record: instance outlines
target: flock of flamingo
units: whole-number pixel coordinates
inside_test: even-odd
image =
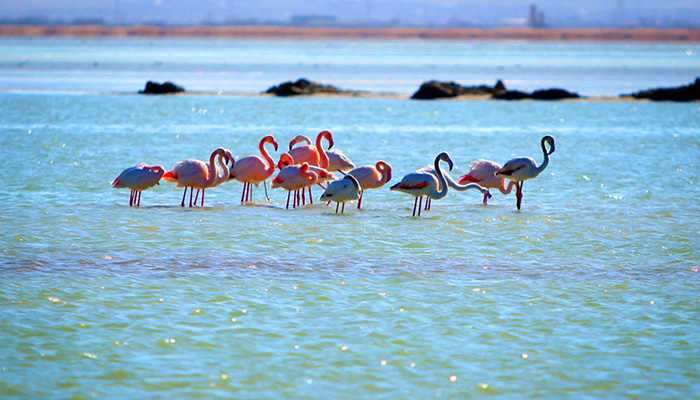
[[[262,156],[252,155],[235,160],[229,150],[218,148],[211,153],[208,163],[195,159],[180,160],[171,171],[166,172],[163,166],[150,166],[144,163],[125,169],[111,184],[113,188],[127,188],[131,190],[129,206],[141,206],[141,192],[158,184],[161,179],[171,182],[184,189],[181,207],[185,207],[187,193],[189,188],[189,207],[204,205],[205,190],[233,180],[243,183],[241,203],[252,202],[252,185],[259,186],[262,182],[269,202],[266,181],[279,169],[278,173],[271,181],[271,188],[282,188],[288,191],[286,209],[295,208],[306,204],[308,190],[308,201],[313,204],[311,186],[318,184],[325,190],[318,200],[336,203],[336,213],[344,211],[346,201],[356,201],[360,210],[365,190],[380,188],[392,179],[392,166],[383,160],[375,164],[356,167],[341,151],[331,150],[335,142],[330,131],[322,131],[318,135],[314,146],[307,136],[299,135],[290,142],[288,152],[282,154],[276,164],[265,146],[270,144],[277,152],[278,144],[272,135],[264,136],[258,146]],[[550,156],[555,150],[554,137],[547,135],[540,140],[545,160],[538,166],[536,161],[529,157],[519,157],[511,159],[502,166],[495,162],[481,159],[474,162],[469,172],[456,181],[440,166],[440,162],[446,162],[451,171],[454,163],[447,152],[442,152],[435,158],[434,163],[406,175],[390,189],[414,196],[413,217],[421,215],[421,209],[430,210],[432,201],[446,197],[449,188],[461,191],[476,189],[484,195],[482,204],[486,205],[491,195],[488,189],[497,189],[506,196],[516,187],[516,206],[520,211],[523,194],[522,190],[524,181],[538,176],[548,165]],[[328,150],[323,149],[322,142],[324,138],[328,143]],[[424,206],[422,197],[427,197]]]

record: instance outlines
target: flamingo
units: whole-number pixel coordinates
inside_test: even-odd
[[[294,162],[298,164],[306,162],[311,166],[316,166],[327,169],[329,165],[329,159],[327,154],[320,143],[324,137],[329,143],[329,150],[333,147],[334,143],[331,131],[322,131],[317,135],[316,142],[316,146],[311,145],[309,140],[306,136],[300,135],[296,136],[290,143],[290,149],[289,154]],[[294,145],[302,142],[306,142],[306,145],[293,148]],[[312,202],[311,186],[308,186],[309,196]],[[282,164],[278,163],[280,169],[284,168]]]
[[[338,212],[338,208],[341,202],[343,205],[341,213],[344,213],[345,202],[360,199],[362,190],[359,182],[352,174],[346,174],[343,179],[337,180],[329,183],[324,193],[320,196],[319,200],[335,201],[337,203],[336,210],[336,215]]]
[[[131,189],[129,206],[140,206],[141,196],[141,192],[158,184],[165,171],[164,166],[152,166],[142,163],[142,164],[130,167],[121,172],[118,177],[111,182],[112,188],[127,188]]]
[[[358,202],[358,209],[361,209],[361,205],[363,197],[364,191],[368,189],[373,189],[381,187],[390,181],[392,176],[392,169],[391,165],[384,161],[378,161],[375,166],[368,165],[355,168],[348,172],[348,174],[356,178],[361,188],[360,196]]]
[[[268,143],[273,145],[276,152],[279,147],[273,135],[267,135],[259,142],[259,149],[263,158],[253,155],[242,158],[237,161],[230,173],[230,179],[234,179],[244,184],[241,199],[241,203],[251,201],[252,197],[251,188],[251,184],[256,184],[256,186],[268,179],[274,172],[276,167],[274,161],[264,146]]]
[[[458,191],[464,191],[472,189],[476,189],[480,191],[487,199],[492,197],[489,190],[476,183],[471,183],[464,185],[462,185],[454,180],[450,174],[446,171],[442,170],[444,176],[448,186]],[[423,168],[419,171],[429,172],[437,176],[436,171],[434,167],[429,165]],[[432,199],[429,196],[426,201],[425,210],[430,210],[431,208]]]
[[[450,171],[453,167],[453,163],[447,152],[441,152],[434,161],[436,174],[429,172],[424,168],[404,176],[401,181],[390,188],[390,190],[400,191],[411,195],[415,197],[413,213],[413,217],[415,217],[416,211],[416,207],[420,198],[421,203],[418,207],[418,215],[420,216],[423,196],[427,196],[432,199],[440,199],[446,196],[448,191],[447,183],[441,169],[439,167],[439,162],[444,161],[448,163]]]
[[[329,160],[327,170],[330,172],[344,172],[355,168],[354,163],[344,154],[338,150],[330,150],[330,147],[326,154]],[[290,142],[289,149],[292,150],[294,145],[298,143],[306,143],[306,146],[313,147],[310,139],[303,135],[298,135]]]
[[[446,196],[448,191],[448,186],[457,186],[456,189],[462,191],[474,188],[480,188],[480,186],[475,184],[460,186],[450,177],[448,181],[445,176],[450,176],[440,168],[439,163],[441,160],[447,162],[451,171],[453,163],[447,152],[442,152],[436,158],[434,162],[434,168],[430,166],[418,170],[403,177],[401,181],[389,189],[396,190],[412,195],[416,198],[414,204],[413,217],[415,217],[417,205],[418,215],[421,216],[422,197],[427,196],[430,201],[433,199],[440,199]],[[488,190],[481,188],[482,192]]]
[[[187,192],[187,188],[190,188],[190,199],[189,206],[192,207],[192,192],[195,188],[204,190],[215,185],[217,181],[218,171],[215,164],[215,156],[224,157],[228,159],[230,156],[230,152],[222,148],[218,148],[211,153],[209,163],[194,159],[188,159],[179,161],[172,170],[163,175],[164,180],[177,183],[177,187],[185,187],[181,204],[181,208],[185,206],[185,197]],[[204,191],[202,195],[201,205],[204,206]]]
[[[271,187],[274,188],[280,187],[288,190],[288,194],[286,208],[289,209],[289,202],[292,191],[302,190],[308,186],[313,185],[318,178],[318,175],[314,172],[309,170],[309,166],[307,162],[300,165],[295,165],[284,167],[271,182]],[[298,192],[296,192],[294,197],[293,208],[296,208],[300,201]]]
[[[323,168],[314,166],[309,166],[309,170],[317,174],[317,178],[315,182],[311,185],[316,184],[323,187],[322,184],[327,182],[336,180],[337,176]],[[292,156],[288,153],[282,153],[278,162],[278,168],[283,169],[288,166],[296,165],[296,163]],[[305,197],[305,192],[301,192],[302,200],[302,204],[305,205],[306,198]],[[309,193],[309,199],[311,204],[313,204],[313,199]]]
[[[221,173],[217,175],[214,183],[207,188],[215,187],[229,180],[230,172],[231,168],[235,165],[235,160],[232,155],[230,151],[226,150],[223,157],[217,157],[217,162],[221,171]],[[196,204],[200,194],[200,189],[197,189],[195,196],[194,204]],[[201,190],[202,198],[204,197],[204,189]],[[209,164],[207,162],[207,168],[209,168]]]
[[[495,175],[503,167],[499,164],[489,160],[479,159],[474,162],[469,172],[461,177],[458,184],[464,184],[469,182],[473,183],[477,183],[483,187],[498,189],[502,194],[507,195],[511,193],[514,186],[516,186],[516,181],[510,181],[506,186],[506,179]],[[487,206],[487,201],[489,197],[485,195],[482,203]]]
[[[524,181],[530,179],[537,177],[549,164],[549,157],[555,150],[555,142],[554,137],[550,135],[546,135],[541,140],[541,146],[544,156],[544,160],[539,167],[535,160],[529,157],[518,157],[510,160],[500,169],[496,172],[496,176],[506,178],[516,182],[516,205],[518,210],[520,210],[523,195],[522,190]],[[550,150],[547,151],[545,144],[549,144]]]

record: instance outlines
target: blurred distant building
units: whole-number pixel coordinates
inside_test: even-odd
[[[532,28],[543,28],[546,26],[545,21],[545,16],[544,12],[538,9],[537,5],[531,4],[529,12],[528,21],[528,25]]]
[[[290,25],[294,26],[311,27],[321,27],[334,26],[338,24],[337,17],[332,15],[320,14],[313,14],[311,15],[296,15],[292,16],[290,21]]]

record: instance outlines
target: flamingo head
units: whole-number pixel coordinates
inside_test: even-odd
[[[440,161],[444,161],[448,163],[449,168],[450,172],[453,168],[453,162],[447,152],[441,152],[436,158],[436,162]]]
[[[267,135],[263,137],[260,143],[260,146],[262,146],[266,143],[268,143],[272,144],[276,152],[278,149],[278,144],[275,140],[274,136],[272,135]]]
[[[549,135],[545,135],[542,139],[541,143],[544,150],[546,142],[549,145],[550,149],[547,153],[546,149],[545,151],[547,155],[551,155],[555,150],[555,140],[553,136]]]
[[[386,181],[385,183],[390,181],[392,178],[392,169],[391,165],[386,162],[382,160],[378,162],[377,161],[376,167],[378,170],[386,172]]]
[[[334,142],[332,134],[330,131],[325,130],[319,133],[317,139],[317,143],[321,144],[320,143],[320,139],[323,138],[327,139],[329,143],[328,149],[332,149]]]
[[[293,158],[290,154],[285,152],[281,155],[279,160],[277,166],[280,170],[288,166],[296,164]]]
[[[309,145],[311,144],[311,140],[307,137],[303,135],[297,135],[289,144],[289,150],[291,150],[295,144],[299,143],[304,142]]]

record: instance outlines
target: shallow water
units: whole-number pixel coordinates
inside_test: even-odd
[[[2,168],[0,231],[0,391],[4,397],[233,398],[479,398],[489,395],[505,398],[690,398],[698,392],[700,286],[698,165],[700,161],[700,105],[617,102],[415,102],[397,99],[283,99],[252,97],[141,97],[133,95],[0,92],[0,164]],[[336,145],[359,165],[384,159],[393,165],[394,182],[446,150],[455,161],[453,176],[460,176],[477,157],[501,162],[525,154],[542,161],[539,139],[545,134],[555,135],[557,146],[547,171],[524,186],[523,211],[515,211],[515,197],[496,193],[485,208],[478,192],[451,193],[420,218],[411,218],[412,198],[385,188],[368,191],[361,212],[349,205],[342,216],[320,204],[292,211],[283,210],[286,193],[272,189],[272,203],[263,203],[263,188],[255,189],[256,205],[239,206],[241,184],[229,183],[208,191],[205,209],[179,208],[182,191],[165,182],[143,194],[141,208],[128,208],[128,191],[109,189],[109,183],[123,168],[144,161],[171,167],[181,158],[205,158],[217,146],[226,146],[238,157],[256,153],[260,137],[274,133],[283,149],[296,134],[314,135],[323,128],[333,131]]]

